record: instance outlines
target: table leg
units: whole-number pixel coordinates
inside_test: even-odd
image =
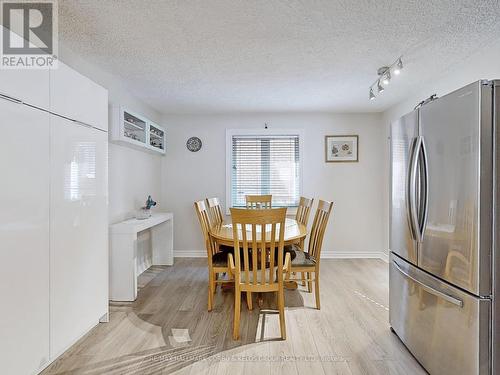
[[[261,308],[262,308],[264,304],[263,298],[263,294],[259,292],[257,296],[257,301],[260,309]]]
[[[153,258],[153,265],[173,265],[173,218],[151,228],[151,238]]]
[[[109,299],[113,301],[134,301],[137,296],[137,234],[113,234],[111,238],[110,257],[110,290]]]

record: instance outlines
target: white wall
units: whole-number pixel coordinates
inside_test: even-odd
[[[494,38],[490,43],[483,48],[459,62],[454,63],[447,71],[435,73],[431,76],[413,93],[407,98],[396,105],[390,108],[383,113],[384,121],[387,123],[398,118],[413,109],[417,103],[435,93],[441,96],[475,81],[482,79],[500,79],[500,38]]]
[[[455,63],[446,71],[432,74],[414,93],[398,104],[385,111],[382,115],[382,119],[385,130],[386,139],[390,134],[390,122],[413,110],[418,103],[433,94],[441,96],[460,88],[468,84],[481,79],[500,79],[500,39],[494,38],[488,45],[472,54],[465,59]],[[384,235],[385,248],[389,248],[388,232],[389,204],[389,143],[387,140],[385,150],[385,163],[384,180],[386,184],[384,188],[384,221],[387,225]]]
[[[389,164],[388,134],[390,121],[412,110],[416,103],[434,93],[442,95],[478,79],[500,78],[500,40],[493,40],[489,45],[459,62],[454,63],[448,70],[431,75],[407,98],[379,115],[289,114],[255,114],[196,116],[163,116],[152,108],[136,99],[128,90],[123,80],[77,57],[68,48],[60,47],[62,60],[109,90],[110,104],[123,104],[168,127],[167,156],[164,158],[110,143],[109,156],[110,222],[116,222],[131,216],[150,193],[159,203],[158,210],[173,211],[176,216],[175,245],[178,254],[189,254],[203,249],[197,221],[192,208],[193,201],[208,196],[218,196],[225,201],[225,128],[262,128],[265,121],[275,128],[285,128],[296,127],[306,129],[307,139],[306,153],[304,157],[304,194],[334,200],[336,205],[324,245],[325,253],[350,254],[378,253],[388,250]],[[323,137],[328,134],[358,133],[360,137],[360,164],[324,164]],[[194,155],[186,150],[185,141],[192,135],[199,135],[204,142],[204,149]],[[149,243],[146,232],[140,242],[147,248]]]
[[[109,222],[114,223],[133,216],[135,211],[145,203],[147,196],[150,195],[159,203],[156,209],[161,210],[161,175],[160,170],[162,157],[112,143],[109,143]],[[114,105],[123,105],[138,113],[142,114],[160,124],[161,116],[158,112],[134,97],[132,93],[128,90],[124,80],[114,75],[104,71],[82,59],[64,46],[60,46],[60,52],[61,60],[79,72],[107,89],[109,93],[110,112]],[[151,264],[151,247],[149,233],[144,232],[139,235],[138,242],[138,266],[140,272]]]
[[[335,204],[324,241],[323,254],[330,256],[369,256],[378,257],[384,250],[383,232],[385,227],[379,216],[383,209],[384,134],[380,114],[356,114],[230,114],[224,115],[194,115],[164,116],[162,121],[167,127],[167,157],[162,160],[162,206],[175,214],[174,244],[175,256],[206,255],[199,226],[193,206],[194,201],[217,195],[225,208],[225,151],[226,129],[257,128],[263,128],[266,121],[271,129],[288,128],[305,129],[303,164],[303,195],[332,200]],[[329,134],[359,134],[360,163],[324,163],[324,137]],[[192,136],[201,137],[203,144],[202,150],[194,154],[186,149],[186,140]]]

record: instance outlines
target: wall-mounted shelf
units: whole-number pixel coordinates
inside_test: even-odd
[[[165,152],[165,131],[161,128],[155,124],[151,123],[149,125],[149,146],[154,148],[156,149],[160,152]]]
[[[165,129],[151,121],[145,117],[127,109],[121,106],[115,106],[111,112],[111,124],[112,128],[111,135],[111,141],[117,143],[133,147],[137,149],[154,153],[165,154],[166,146],[166,134]]]

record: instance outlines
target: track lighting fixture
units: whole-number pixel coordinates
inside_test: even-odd
[[[376,97],[373,92],[373,88],[370,88],[369,98],[370,100],[374,100]]]
[[[380,94],[385,90],[384,86],[388,86],[390,82],[392,77],[391,72],[396,76],[400,74],[403,67],[402,57],[400,57],[394,62],[388,66],[383,66],[378,69],[377,73],[379,77],[369,88],[369,99],[373,100],[377,97],[374,93],[374,88],[376,85],[377,93]]]
[[[379,79],[377,85],[378,93],[382,93],[384,90],[384,88],[380,81]]]
[[[403,64],[401,58],[399,58],[396,64],[396,66],[394,70],[394,74],[397,75],[399,75],[400,74],[402,69],[403,69]]]
[[[391,75],[389,69],[385,74],[383,78],[382,83],[386,86],[390,83]]]

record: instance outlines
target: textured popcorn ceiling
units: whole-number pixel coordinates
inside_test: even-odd
[[[123,78],[134,94],[163,113],[201,113],[235,111],[381,111],[407,97],[424,83],[433,79],[495,38],[500,37],[500,5],[498,1],[435,1],[301,0],[59,0],[60,41],[85,59]],[[393,62],[402,53],[406,69],[373,103],[368,100],[368,86],[375,80],[377,67]]]

